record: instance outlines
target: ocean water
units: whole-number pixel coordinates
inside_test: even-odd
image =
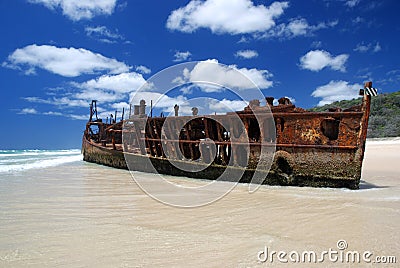
[[[30,150],[22,151],[0,151],[0,267],[269,267],[273,266],[286,267],[296,266],[307,267],[398,267],[400,260],[400,167],[400,141],[367,142],[366,158],[364,162],[361,189],[356,191],[341,189],[262,186],[254,193],[248,193],[248,185],[240,184],[224,197],[216,202],[196,208],[178,208],[165,205],[146,195],[134,181],[129,172],[84,162],[79,150],[47,151]],[[308,262],[299,260],[284,262],[277,259],[277,255],[269,256],[272,251],[288,253],[297,252],[301,255],[306,251],[314,251],[320,259],[321,253],[329,250],[338,252],[338,259],[325,257],[322,261]],[[370,262],[347,262],[343,256],[350,251],[360,253],[371,252]],[[208,182],[186,178],[166,176],[171,182],[182,185],[198,186]],[[395,256],[397,264],[374,264],[375,257],[384,257],[386,261]],[[156,175],[136,172],[133,175],[151,179]],[[171,195],[160,187],[159,192],[165,195]],[[196,198],[190,196],[176,198]]]
[[[45,168],[58,165],[77,161],[82,160],[79,149],[75,149],[71,150],[0,150],[0,173],[7,173],[20,171],[25,170],[41,168]]]

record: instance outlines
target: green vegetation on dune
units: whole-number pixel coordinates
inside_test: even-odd
[[[371,108],[371,113],[369,121],[368,134],[368,138],[396,137],[400,136],[400,91],[396,91],[398,92],[380,94],[376,97],[372,97]],[[339,101],[331,104],[326,105],[318,107],[311,108],[310,111],[326,111],[330,108],[337,107],[344,109],[357,105],[361,104],[361,98],[356,99]]]

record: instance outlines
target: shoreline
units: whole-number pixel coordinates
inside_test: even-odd
[[[384,138],[367,138],[367,144],[400,144],[400,137],[386,137]]]

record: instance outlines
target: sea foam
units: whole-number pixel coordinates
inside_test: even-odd
[[[75,149],[71,150],[0,150],[0,173],[5,173],[14,172],[31,169],[44,168],[82,160],[82,156],[80,150]]]

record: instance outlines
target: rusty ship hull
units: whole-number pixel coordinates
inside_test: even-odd
[[[136,154],[125,153],[120,150],[115,150],[110,147],[107,148],[83,138],[82,150],[85,161],[121,169],[128,169],[125,157],[137,167],[133,170],[144,172],[165,174],[175,176],[183,176],[192,178],[207,179],[217,179],[224,171],[231,175],[242,172],[236,168],[231,166],[214,165],[208,166],[206,164],[181,162],[189,166],[187,169],[183,170],[176,167],[173,162],[180,162],[179,160],[170,160]],[[320,172],[308,172],[301,173],[299,172],[288,174],[279,169],[272,169],[264,173],[265,177],[263,184],[271,185],[292,186],[327,187],[340,188],[358,189],[359,180],[360,176],[349,177],[349,171],[334,176]],[[326,149],[314,150],[303,148],[295,153],[304,157],[311,155],[321,157],[321,153],[327,155],[338,154],[337,149],[327,151]],[[240,183],[250,183],[256,169],[247,168],[241,176]],[[185,170],[190,169],[191,165],[195,170],[202,166],[206,167],[205,169],[197,172],[189,172]],[[349,165],[345,161],[341,160],[341,165]],[[148,158],[151,161],[152,165],[148,165]],[[358,173],[358,170],[352,170],[352,172]],[[326,170],[323,166],[323,170]]]
[[[257,114],[265,111],[264,107],[255,107],[235,113],[242,121],[252,138],[247,150],[248,161],[245,166],[240,165],[240,155],[237,153],[242,145],[234,142],[222,134],[228,131],[234,133],[236,128],[229,114],[224,115],[194,116],[189,117],[178,116],[167,122],[165,117],[149,117],[142,114],[132,116],[128,119],[108,124],[98,120],[89,120],[83,138],[82,150],[85,161],[96,163],[112,167],[139,171],[214,180],[225,174],[223,179],[228,180],[240,176],[239,182],[250,183],[255,172],[263,177],[262,184],[290,186],[337,187],[358,189],[361,176],[370,108],[370,96],[364,94],[360,105],[343,111],[311,112],[296,107],[286,100],[276,106],[267,100],[275,125],[274,154],[270,168],[264,170],[257,165],[262,157],[260,140],[265,139],[268,135],[262,126],[254,127]],[[213,153],[208,151],[203,146],[207,139],[212,140],[217,146]],[[215,153],[216,149],[220,153],[214,159],[207,159],[206,155]],[[184,159],[172,154],[166,154],[166,150],[170,152],[182,152]],[[94,125],[100,130],[94,136],[90,129]],[[160,133],[163,126],[172,133]],[[216,122],[228,121],[225,128]],[[227,165],[228,161],[233,159],[235,164]],[[182,129],[181,121],[188,122]],[[123,132],[128,142],[123,141]]]

